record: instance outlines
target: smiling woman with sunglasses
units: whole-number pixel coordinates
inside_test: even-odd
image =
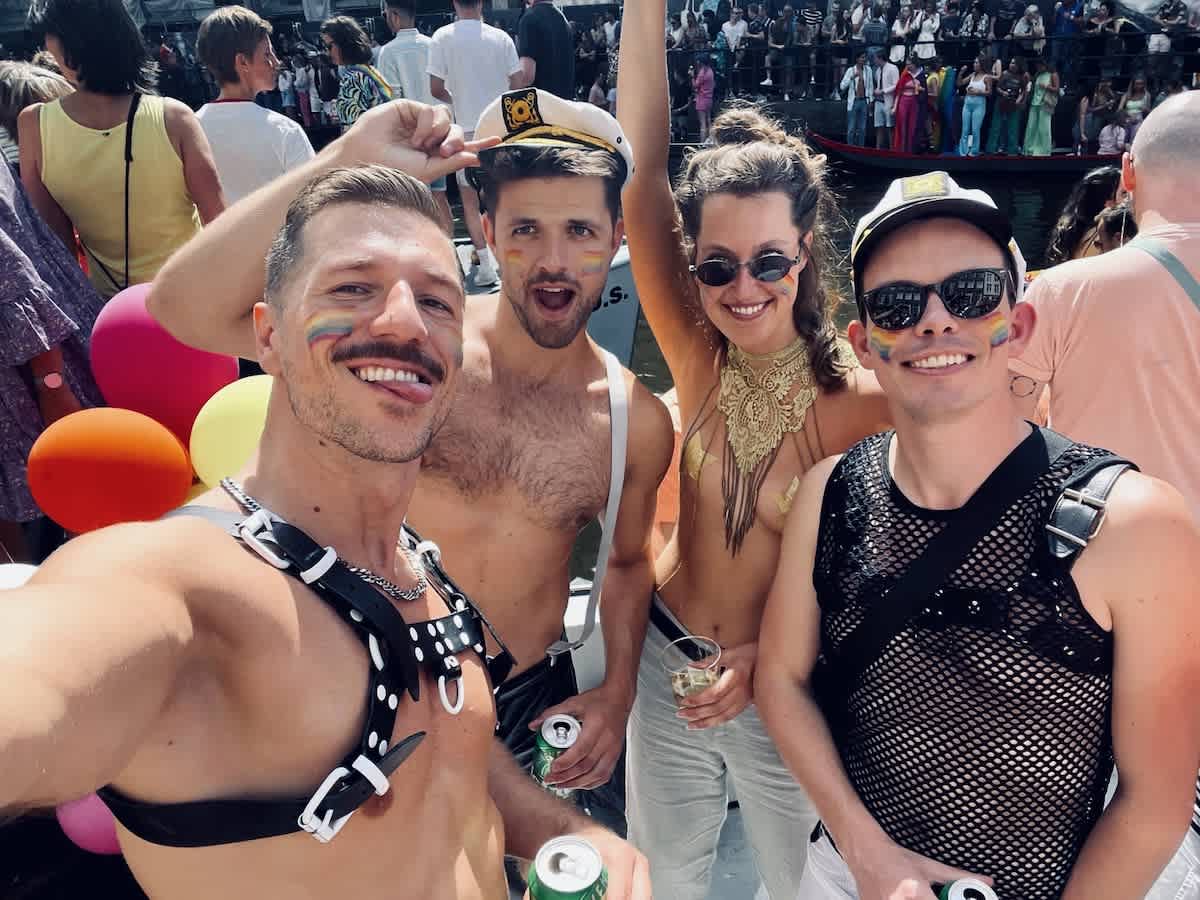
[[[679,528],[657,563],[657,584],[631,721],[628,812],[631,838],[650,859],[656,899],[699,900],[705,896],[732,782],[770,897],[794,899],[815,814],[780,760],[751,702],[761,612],[778,562],[780,534],[802,475],[819,460],[886,426],[886,407],[873,377],[856,368],[847,345],[838,339],[832,316],[837,299],[822,283],[833,258],[827,235],[834,205],[824,180],[824,160],[752,108],[727,110],[712,122],[713,147],[690,155],[673,194],[668,175],[668,74],[662,49],[663,0],[626,0],[623,26],[618,115],[634,150],[635,172],[622,197],[633,271],[643,309],[675,381],[683,429]],[[705,634],[720,644],[723,674],[716,685],[683,701],[678,713],[658,657],[668,640]]]

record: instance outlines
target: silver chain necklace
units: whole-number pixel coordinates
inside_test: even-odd
[[[350,565],[343,559],[341,560],[349,571],[367,583],[379,589],[393,600],[406,603],[416,601],[424,596],[429,586],[425,573],[424,566],[402,541],[400,547],[416,580],[416,584],[409,588],[401,588],[389,580],[365,568]],[[247,512],[254,513],[264,508],[231,479],[225,478],[219,483]]]

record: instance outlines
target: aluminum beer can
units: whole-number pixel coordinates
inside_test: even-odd
[[[565,799],[573,795],[574,790],[547,785],[546,780],[553,761],[569,749],[578,740],[581,730],[581,722],[568,715],[560,714],[549,717],[545,720],[536,736],[536,749],[531,769],[534,780],[556,796]]]
[[[999,900],[994,890],[983,882],[972,878],[966,878],[944,885],[939,896],[939,900]]]
[[[528,880],[528,900],[605,900],[608,883],[608,875],[599,852],[585,839],[572,836],[563,836],[551,840],[541,847],[536,855]]]

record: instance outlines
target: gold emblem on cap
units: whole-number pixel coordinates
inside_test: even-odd
[[[502,106],[506,130],[511,133],[544,123],[539,112],[536,90],[530,90],[525,92],[513,92],[504,96]]]
[[[948,176],[943,172],[933,172],[922,175],[912,176],[901,179],[901,193],[903,201],[949,195],[951,190]]]

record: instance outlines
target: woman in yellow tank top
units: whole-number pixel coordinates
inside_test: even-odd
[[[150,281],[172,252],[224,209],[224,201],[209,145],[192,111],[181,102],[152,95],[155,71],[139,32],[120,0],[35,0],[29,12],[30,29],[44,37],[45,44],[77,91],[48,104],[35,104],[22,112],[18,121],[22,180],[37,211],[72,251],[76,232],[86,253],[91,282],[106,299],[128,285]],[[126,162],[127,147],[133,160]]]

